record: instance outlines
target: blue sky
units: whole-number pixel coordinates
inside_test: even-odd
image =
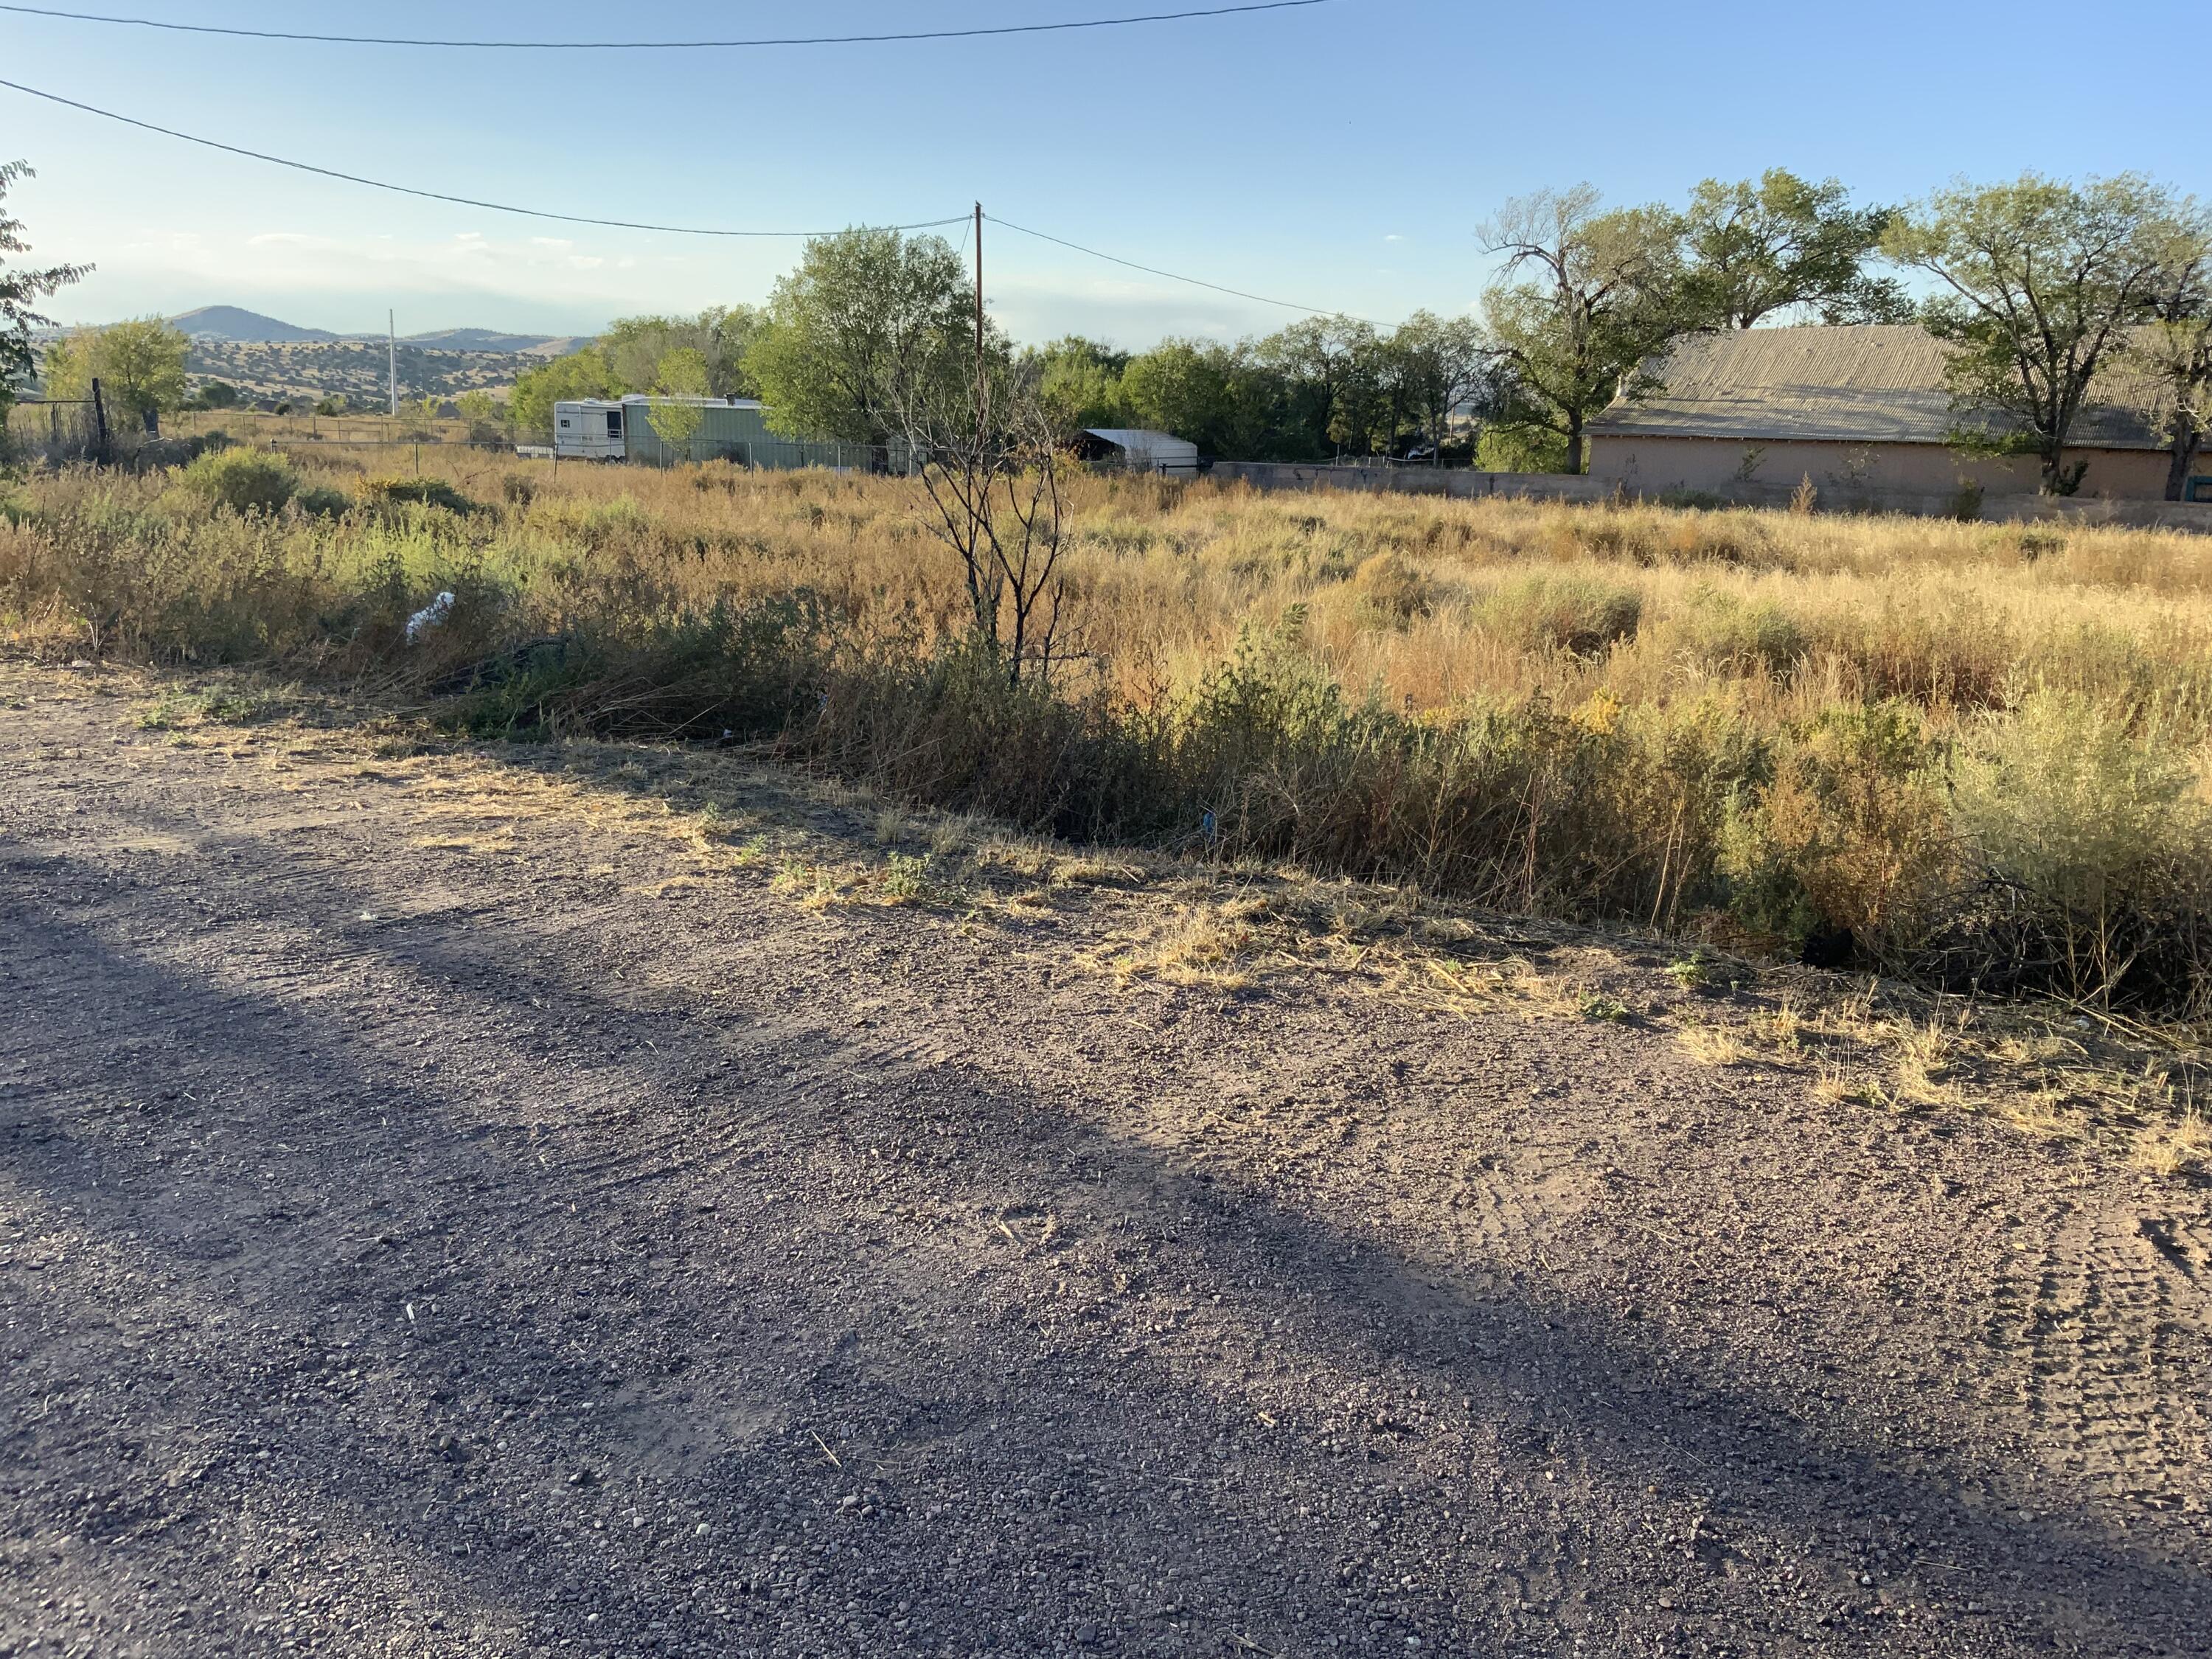
[[[400,183],[593,216],[740,227],[810,228],[986,211],[1139,261],[1379,321],[1472,305],[1488,271],[1474,228],[1504,198],[1587,179],[1614,202],[1680,198],[1695,180],[1784,165],[1882,201],[1908,198],[1948,178],[2148,170],[2179,189],[2212,196],[2212,151],[2175,142],[2160,71],[2083,36],[2080,7],[2022,0],[2002,9],[1935,0],[1838,8],[1590,3],[1577,7],[1495,7],[1455,0],[1331,0],[1310,9],[1117,29],[969,41],[673,53],[442,52],[222,40],[0,14],[0,76],[187,131]],[[97,261],[100,271],[52,307],[70,323],[230,302],[337,331],[458,325],[586,332],[619,313],[761,300],[798,247],[555,225],[331,183],[143,134],[0,89],[0,158],[21,155],[40,172],[12,198],[42,258]],[[851,32],[1110,15],[1196,0],[811,0],[804,3],[289,3],[271,0],[108,0],[113,9],[179,21],[343,32],[587,38]],[[1018,338],[1081,331],[1139,348],[1167,333],[1264,331],[1297,314],[1178,285],[999,231],[986,242],[990,303]]]

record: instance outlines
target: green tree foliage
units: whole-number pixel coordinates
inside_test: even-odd
[[[1482,231],[1487,247],[1507,257],[1503,274],[1484,295],[1484,310],[1492,343],[1512,376],[1512,393],[1504,417],[1510,423],[1547,429],[1564,441],[1565,471],[1583,470],[1583,426],[1616,395],[1643,395],[1656,385],[1646,361],[1692,325],[1680,303],[1680,218],[1656,205],[1601,212],[1597,193],[1585,184],[1563,192],[1542,191],[1510,203]]]
[[[759,328],[763,314],[757,307],[709,307],[691,317],[640,316],[617,319],[598,343],[607,358],[611,383],[619,393],[650,392],[661,377],[663,362],[674,351],[690,352],[703,368],[704,385],[699,395],[720,398],[753,398],[758,388],[743,361]]]
[[[1121,382],[1127,407],[1138,425],[1184,437],[1208,453],[1240,453],[1239,438],[1248,430],[1251,401],[1243,351],[1216,342],[1170,338],[1131,362]]]
[[[1757,181],[1705,179],[1695,188],[1682,222],[1682,308],[1688,319],[1714,329],[1745,329],[1765,320],[1814,316],[1827,324],[1909,321],[1913,307],[1896,281],[1870,275],[1866,267],[1893,214],[1887,208],[1854,208],[1844,186],[1833,179],[1813,184],[1784,169],[1769,169]]]
[[[624,388],[618,387],[605,348],[596,343],[552,361],[519,376],[509,400],[510,418],[517,431],[528,435],[550,434],[553,426],[553,406],[557,402],[613,397]]]
[[[693,399],[709,396],[710,367],[704,355],[696,349],[678,347],[665,353],[657,364],[652,393],[662,400],[647,404],[647,418],[656,436],[681,459],[691,459],[693,441],[704,420],[702,405]]]
[[[913,236],[886,229],[854,229],[808,242],[798,269],[778,282],[744,359],[777,430],[789,435],[882,444],[899,425],[896,410],[957,395],[959,386],[974,377],[974,297],[966,268],[951,246],[938,236]],[[1007,355],[1004,338],[994,325],[987,330],[986,353],[995,358]]]
[[[2157,390],[2170,458],[2165,498],[2179,501],[2212,427],[2212,216],[2192,206],[2184,211],[2152,303],[2150,319],[2132,334],[2124,352],[2128,369],[2148,380]]]
[[[1287,459],[1322,459],[1348,447],[1364,453],[1364,442],[1346,443],[1352,434],[1369,425],[1368,403],[1377,375],[1376,331],[1371,325],[1345,316],[1305,318],[1255,343],[1249,355],[1260,374],[1248,380],[1256,392],[1272,393],[1273,410],[1254,411],[1274,441],[1267,447]]]
[[[30,245],[23,239],[24,225],[8,213],[3,201],[9,188],[21,179],[34,176],[27,165],[19,161],[0,165],[0,410],[13,400],[19,388],[32,378],[37,365],[31,330],[51,321],[33,309],[37,303],[89,273],[89,265],[59,265],[40,268],[10,265],[9,257],[28,252]]]
[[[1132,418],[1122,381],[1132,359],[1130,355],[1073,334],[1024,353],[1024,367],[1036,385],[1037,398],[1048,417],[1065,432],[1129,425]]]
[[[1231,343],[1174,338],[1127,361],[1116,379],[1107,380],[1088,342],[1063,342],[1040,356],[1048,398],[1055,386],[1081,389],[1050,400],[1056,410],[1085,405],[1114,418],[1090,418],[1077,425],[1134,424],[1168,430],[1197,443],[1206,453],[1243,459],[1302,461],[1401,453],[1417,445],[1445,443],[1455,410],[1487,407],[1496,392],[1492,354],[1476,320],[1419,312],[1393,331],[1341,316],[1310,318],[1261,339]]]
[[[1402,429],[1409,428],[1441,453],[1452,441],[1452,417],[1465,410],[1478,424],[1498,404],[1500,388],[1495,356],[1477,320],[1468,314],[1445,319],[1423,309],[1413,313],[1389,337],[1389,348],[1398,382]]]
[[[100,380],[103,397],[110,410],[137,416],[179,407],[185,399],[185,365],[190,343],[186,336],[158,317],[123,322],[63,337],[47,349],[45,374],[50,397],[88,398],[93,380]]]
[[[1964,427],[1961,441],[2038,456],[2046,493],[2071,494],[2080,484],[2084,466],[2065,460],[2069,435],[2100,369],[2153,314],[2163,283],[2185,230],[2184,205],[2145,178],[2132,173],[2076,184],[2029,173],[2011,183],[1991,185],[1954,185],[1899,216],[1888,227],[1881,245],[1887,258],[1935,276],[1946,291],[1922,308],[1925,326],[1953,346],[1948,374],[1958,404],[1972,418],[1998,417],[1994,439]]]
[[[493,392],[485,388],[473,388],[464,392],[455,400],[458,413],[468,425],[469,442],[481,446],[496,445],[501,440],[501,407]]]

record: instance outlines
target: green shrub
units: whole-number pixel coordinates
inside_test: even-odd
[[[388,477],[367,481],[362,487],[364,497],[371,501],[397,505],[410,504],[441,508],[464,517],[478,510],[480,505],[446,480],[425,477],[410,478]]]
[[[1482,603],[1478,613],[1484,626],[1522,646],[1536,649],[1562,649],[1585,655],[1594,654],[1635,635],[1642,617],[1642,597],[1637,591],[1586,578],[1560,575],[1525,578],[1498,588]]]
[[[274,453],[239,447],[204,453],[180,471],[179,477],[184,485],[215,505],[237,514],[275,514],[293,497],[299,486],[298,476],[286,459]]]
[[[1988,718],[1955,768],[1954,796],[1961,827],[1996,873],[2043,899],[2087,916],[2109,915],[2119,902],[2157,902],[2185,889],[2199,892],[2212,885],[2212,812],[2196,791],[2197,777],[2185,750],[2132,733],[2128,720],[2076,695],[2041,688],[2025,696],[2008,716]]]
[[[1889,703],[1829,709],[1791,733],[1775,754],[1764,785],[1739,790],[1723,825],[1717,866],[1731,910],[1753,933],[1798,948],[1816,934],[1849,934],[1860,952],[1888,960],[1929,921],[1958,886],[1960,853],[1946,799],[1940,754],[1923,737],[1919,713],[1908,704]]]
[[[292,505],[299,511],[310,516],[328,518],[342,516],[354,507],[353,500],[342,490],[323,486],[310,486],[295,491],[292,498]]]

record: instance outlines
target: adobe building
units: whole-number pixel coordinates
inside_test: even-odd
[[[1995,432],[1993,418],[1960,413],[1943,375],[1947,347],[1917,325],[1759,327],[1683,338],[1657,368],[1664,388],[1642,400],[1618,400],[1588,428],[1589,475],[1639,495],[1694,493],[1755,501],[1784,496],[1809,477],[1821,503],[1941,512],[1978,488],[1985,499],[2035,495],[2041,480],[2035,456],[1974,457],[1953,446],[1959,429],[1973,422]],[[2121,501],[2163,501],[2170,457],[2151,409],[2114,400],[2085,407],[2073,424],[2067,459],[2087,464],[2078,496]],[[2212,500],[2212,477],[2197,477],[2195,499]],[[2195,470],[2212,475],[2212,456]]]

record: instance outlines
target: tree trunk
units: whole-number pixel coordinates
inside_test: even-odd
[[[1583,471],[1583,417],[1579,410],[1569,414],[1567,437],[1566,473],[1579,476]]]
[[[2171,501],[2179,501],[2185,499],[2186,483],[2200,447],[2201,435],[2193,429],[2186,428],[2175,433],[2171,441],[2169,470],[2165,489],[2165,499]]]

